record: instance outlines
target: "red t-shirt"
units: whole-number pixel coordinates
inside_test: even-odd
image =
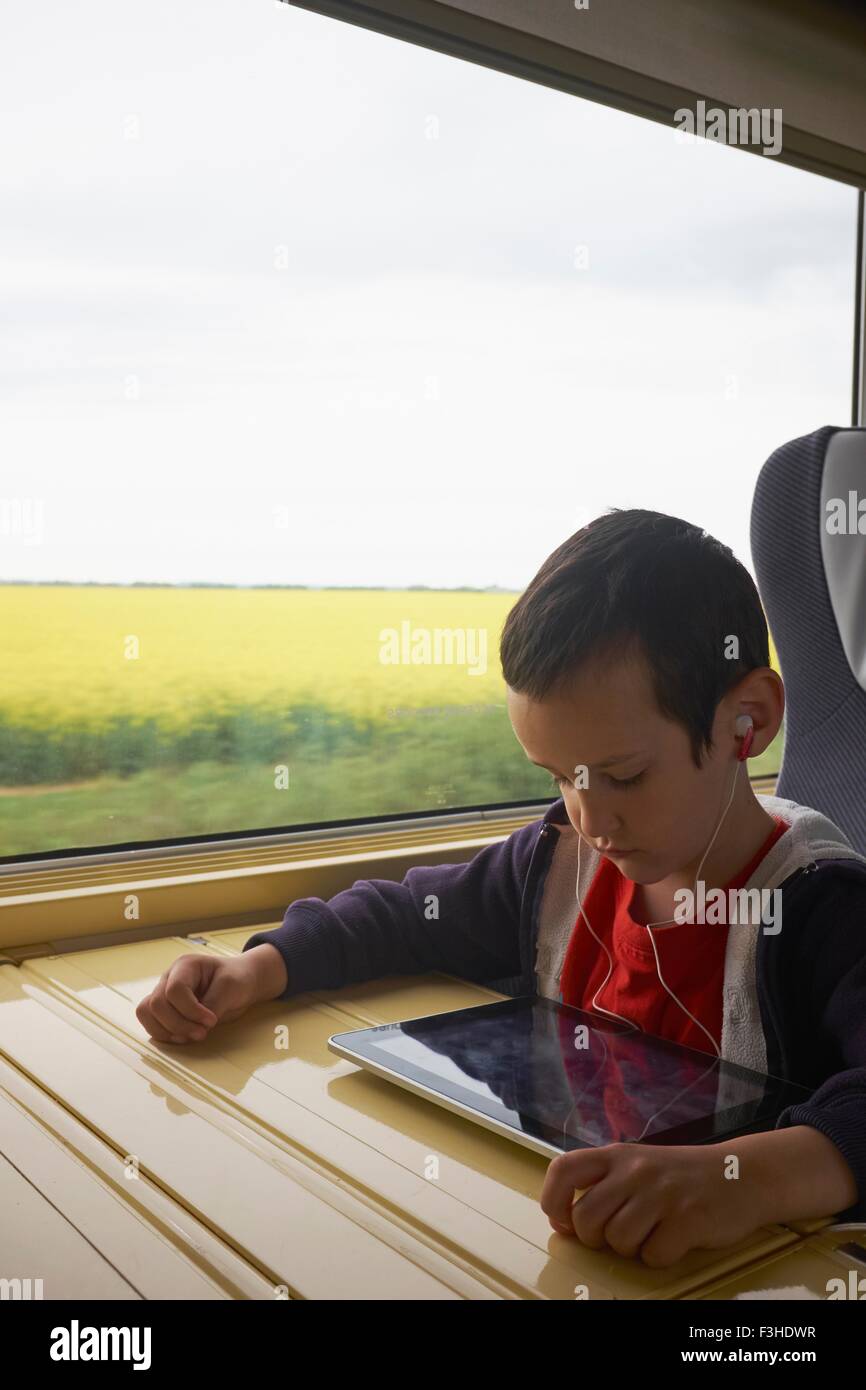
[[[602,858],[583,905],[593,931],[605,944],[613,962],[609,979],[598,995],[597,1005],[638,1025],[644,1032],[714,1054],[709,1040],[668,993],[659,980],[653,946],[646,927],[631,914],[637,885],[623,876],[612,860]],[[684,923],[653,930],[660,971],[669,988],[721,1046],[724,966],[728,924]],[[608,957],[578,914],[565,955],[560,982],[562,1003],[605,1017],[592,1003],[609,969]],[[790,825],[782,818],[774,815],[775,827],[753,859],[725,887],[724,891],[744,887],[754,870]]]

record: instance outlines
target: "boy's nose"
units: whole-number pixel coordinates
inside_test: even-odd
[[[621,833],[621,822],[615,814],[598,806],[590,807],[585,802],[569,812],[574,827],[584,838],[592,843],[594,848],[601,850],[610,845],[624,843]]]

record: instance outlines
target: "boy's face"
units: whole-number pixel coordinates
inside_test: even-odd
[[[658,710],[644,659],[637,658],[589,666],[573,680],[568,694],[535,701],[508,689],[507,698],[512,727],[528,758],[563,779],[560,788],[571,823],[585,842],[611,859],[626,878],[650,885],[675,876],[693,877],[727,802],[736,765],[735,716],[738,711],[730,696],[721,701],[713,727],[714,753],[705,753],[701,769],[694,766],[688,733],[683,726],[664,717]],[[586,764],[585,787],[572,785],[578,764]]]

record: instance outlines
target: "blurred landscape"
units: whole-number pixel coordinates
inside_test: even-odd
[[[553,797],[550,777],[527,761],[510,728],[498,658],[499,635],[517,593],[470,590],[386,590],[0,584],[0,621],[4,635],[3,683],[0,698],[0,856],[251,830]],[[380,634],[409,628],[486,634],[486,671],[468,649],[465,664],[382,664]],[[779,771],[782,729],[770,749],[749,763],[751,776]]]

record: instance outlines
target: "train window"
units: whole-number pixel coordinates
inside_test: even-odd
[[[776,445],[823,424],[850,421],[856,192],[851,187],[468,62],[286,6],[186,0],[183,26],[169,0],[140,11],[87,0],[53,13],[50,46],[39,8],[18,14],[16,53],[2,88],[5,156],[2,356],[7,373],[2,511],[4,679],[0,703],[0,842],[8,856],[549,798],[549,776],[528,763],[509,726],[496,646],[506,612],[551,549],[608,506],[649,506],[703,524],[749,565],[748,507],[759,468]],[[752,772],[778,768],[778,745]]]

